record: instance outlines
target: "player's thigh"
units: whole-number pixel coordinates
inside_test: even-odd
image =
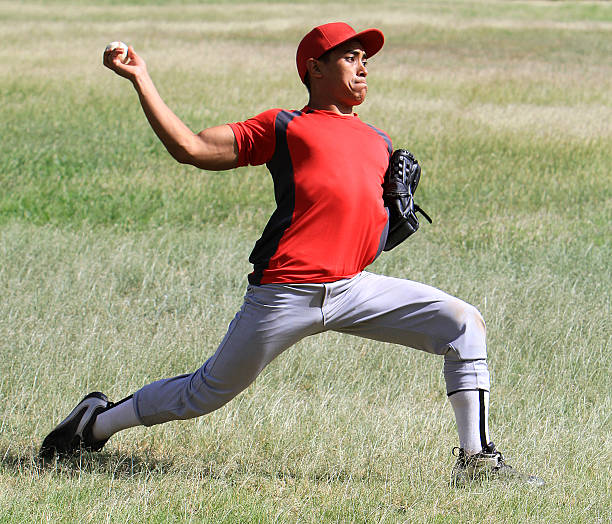
[[[249,286],[243,305],[232,321],[224,338],[214,355],[207,361],[202,370],[207,382],[214,387],[226,388],[230,386],[245,387],[252,382],[265,366],[285,350],[303,338],[321,331],[321,312],[316,308],[310,307],[311,300],[306,296],[281,286]]]
[[[484,321],[478,310],[469,304],[432,286],[412,281],[368,273],[364,273],[363,277],[357,282],[340,311],[333,330],[381,341],[395,343],[438,354],[447,353],[451,347],[456,349],[462,358],[483,358],[486,354]]]

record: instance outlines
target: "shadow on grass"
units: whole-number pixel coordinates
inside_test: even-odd
[[[389,479],[375,468],[357,472],[340,467],[323,468],[307,472],[296,470],[286,464],[274,467],[267,461],[248,464],[231,461],[226,462],[222,457],[210,456],[209,460],[190,462],[188,469],[183,461],[175,462],[171,457],[161,458],[146,450],[134,453],[127,453],[113,450],[96,452],[83,451],[70,457],[46,459],[39,458],[37,448],[31,446],[16,452],[9,447],[0,448],[0,474],[32,476],[55,475],[66,477],[76,477],[85,473],[95,475],[107,475],[117,478],[129,479],[181,473],[202,479],[219,480],[235,480],[254,476],[259,478],[271,480],[286,480],[291,479],[295,481],[308,480],[317,484],[330,484],[351,482],[383,482]]]
[[[9,449],[1,450],[2,458],[0,462],[0,472],[30,475],[52,474],[57,473],[63,475],[79,475],[85,473],[108,473],[115,477],[127,478],[163,474],[175,469],[171,459],[161,459],[154,457],[147,453],[127,455],[116,451],[89,452],[84,451],[73,456],[64,458],[41,459],[38,455],[38,450],[31,446],[28,450],[24,448],[23,453],[16,454]]]

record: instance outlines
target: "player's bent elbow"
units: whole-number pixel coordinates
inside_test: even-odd
[[[215,165],[215,155],[198,144],[198,147],[194,147],[190,144],[180,144],[169,150],[170,153],[175,160],[181,164],[194,166],[203,169],[214,169],[210,166]]]
[[[193,165],[194,160],[193,157],[183,150],[178,150],[174,151],[170,151],[170,153],[175,160],[181,164],[188,165]]]
[[[165,146],[169,154],[178,162],[182,164],[194,164],[195,158],[193,151],[193,147],[189,141],[180,140],[182,141],[175,140],[169,143],[164,143]]]

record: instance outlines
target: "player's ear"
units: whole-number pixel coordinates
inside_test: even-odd
[[[319,65],[319,61],[313,58],[308,58],[306,64],[307,70],[310,78],[318,78],[322,77],[322,73]]]

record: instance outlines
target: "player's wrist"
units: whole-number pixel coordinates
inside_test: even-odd
[[[134,87],[139,93],[144,94],[152,88],[154,88],[152,80],[148,74],[147,70],[143,68],[135,71],[129,79],[132,83]]]

